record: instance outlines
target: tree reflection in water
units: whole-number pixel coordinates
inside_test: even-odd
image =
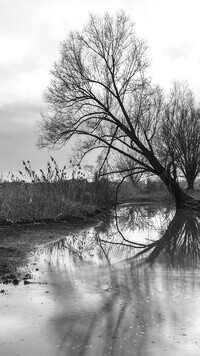
[[[199,288],[195,282],[195,274],[194,269],[198,265],[200,249],[200,217],[191,213],[177,212],[169,223],[171,211],[167,209],[160,210],[147,208],[123,207],[120,211],[120,225],[124,233],[132,231],[151,231],[141,243],[138,238],[135,248],[133,237],[129,237],[130,243],[124,242],[117,234],[112,217],[96,228],[86,230],[80,235],[58,241],[43,252],[49,262],[48,272],[57,305],[55,316],[51,319],[51,324],[55,329],[60,341],[59,355],[125,355],[160,356],[163,352],[168,350],[170,355],[192,355],[184,350],[195,338],[195,331],[190,339],[185,338],[180,344],[180,335],[193,326],[191,324],[192,307],[189,314],[185,313],[188,303],[188,299]],[[181,266],[182,270],[178,279],[174,277]],[[168,226],[163,233],[164,221],[168,221]],[[194,303],[194,316],[198,306]],[[194,342],[195,348],[200,346]],[[161,214],[163,218],[159,221]]]
[[[140,252],[135,256],[137,257],[148,254],[145,261],[152,264],[160,257],[164,258],[167,262],[169,266],[171,264],[175,267],[179,265],[194,266],[199,263],[200,251],[200,215],[193,212],[178,210],[169,225],[162,237],[158,240],[149,244]]]

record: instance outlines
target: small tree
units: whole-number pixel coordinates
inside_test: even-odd
[[[82,32],[72,32],[61,45],[61,58],[54,66],[52,71],[53,79],[45,95],[45,99],[49,105],[49,111],[42,116],[40,146],[45,147],[51,145],[67,143],[72,137],[82,137],[82,155],[102,147],[104,154],[103,162],[107,163],[113,152],[132,160],[137,168],[137,173],[149,172],[160,177],[175,198],[177,207],[183,207],[188,202],[188,198],[174,178],[158,158],[156,146],[159,124],[163,108],[163,98],[162,91],[157,87],[153,87],[147,73],[149,63],[146,52],[147,47],[144,41],[138,39],[134,31],[134,26],[124,12],[120,12],[114,18],[106,14],[102,17],[91,15],[88,24]]]
[[[200,110],[196,108],[193,94],[186,83],[175,82],[172,87],[168,102],[164,111],[162,130],[162,147],[160,151],[166,163],[171,166],[175,179],[177,179],[177,167],[182,173],[187,181],[188,189],[194,189],[194,182],[197,176],[200,172]]]

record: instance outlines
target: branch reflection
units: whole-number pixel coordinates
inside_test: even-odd
[[[144,260],[152,265],[159,259],[165,261],[169,265],[171,265],[175,267],[180,266],[189,266],[194,267],[199,262],[200,254],[200,215],[198,215],[193,212],[187,212],[180,210],[176,212],[176,213],[162,237],[158,240],[154,242],[147,244],[143,250],[136,255],[136,257],[143,256],[147,255]]]
[[[195,276],[195,267],[199,263],[200,249],[200,217],[192,213],[188,214],[178,211],[169,223],[169,218],[174,213],[169,210],[153,210],[141,208],[138,215],[136,209],[124,207],[120,213],[122,218],[119,223],[124,227],[124,234],[131,231],[134,236],[128,236],[131,243],[137,237],[137,242],[144,246],[139,250],[121,240],[117,233],[113,218],[109,217],[104,223],[95,228],[86,229],[81,235],[74,235],[50,245],[43,252],[48,263],[48,274],[56,304],[55,314],[49,323],[55,330],[60,341],[58,352],[58,356],[71,355],[83,356],[98,355],[142,355],[159,356],[166,346],[165,341],[167,337],[167,347],[173,355],[183,354],[178,343],[181,335],[195,324],[190,314],[200,315],[199,304],[193,304],[194,311],[186,312],[189,298],[199,295],[199,284]],[[174,276],[180,265],[182,269],[178,281]],[[164,232],[164,224],[169,224]],[[146,223],[142,229],[142,220]],[[193,337],[197,337],[193,329]]]

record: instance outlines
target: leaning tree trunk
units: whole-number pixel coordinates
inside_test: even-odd
[[[180,186],[178,182],[174,179],[173,179],[169,173],[166,172],[160,176],[161,179],[165,184],[170,194],[174,197],[176,204],[176,208],[179,209],[183,207],[183,206],[191,197],[186,194]]]
[[[160,178],[166,186],[170,194],[174,197],[177,209],[191,209],[198,204],[199,204],[199,211],[200,209],[200,201],[198,201],[193,198],[185,193],[175,178],[174,179],[168,168],[166,169],[157,159],[153,154],[148,155],[148,159],[151,164],[154,168],[155,171],[154,171],[156,175],[160,177]]]
[[[200,201],[193,198],[185,193],[176,180],[172,178],[171,174],[165,170],[159,175],[159,176],[166,186],[170,194],[174,197],[176,205],[176,209],[185,209],[199,211],[200,213]]]
[[[157,159],[152,150],[151,152],[143,148],[143,146],[142,146],[144,153],[144,155],[154,169],[154,174],[155,174],[160,177],[160,178],[166,186],[170,194],[174,197],[176,205],[176,209],[183,209],[194,210],[200,212],[200,201],[195,199],[192,197],[186,194],[180,186],[176,179],[174,178],[170,172],[170,165],[168,165],[166,169]]]
[[[194,190],[194,182],[196,180],[191,177],[186,177],[187,183],[187,190]]]
[[[194,182],[187,182],[187,190],[194,190]]]

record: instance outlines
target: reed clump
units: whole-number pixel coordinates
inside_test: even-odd
[[[94,214],[95,212],[112,204],[114,200],[114,191],[110,182],[106,179],[95,179],[89,182],[85,177],[80,167],[72,172],[72,177],[67,179],[68,173],[65,165],[61,170],[52,156],[51,162],[47,162],[47,167],[46,171],[40,170],[40,173],[36,173],[31,167],[30,162],[23,162],[24,172],[20,171],[18,177],[12,176],[11,182],[4,182],[0,184],[0,223],[18,223],[46,221],[49,220],[57,221],[62,219],[79,218],[85,218]]]

